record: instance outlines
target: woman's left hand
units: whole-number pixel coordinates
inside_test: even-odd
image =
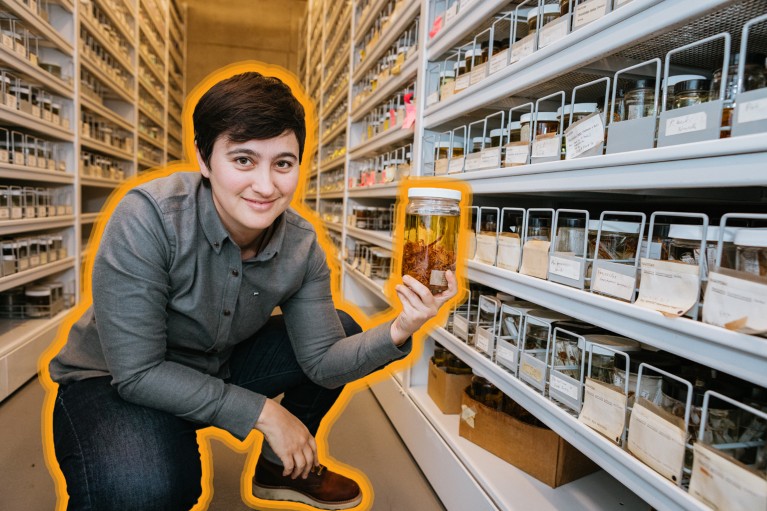
[[[441,306],[456,295],[458,290],[457,280],[454,273],[448,270],[444,273],[448,284],[448,289],[436,295],[432,295],[431,291],[419,281],[408,275],[403,276],[403,284],[397,285],[395,289],[402,304],[402,310],[392,324],[391,329],[392,339],[397,346],[401,345],[414,333],[424,325],[427,321],[436,316]]]

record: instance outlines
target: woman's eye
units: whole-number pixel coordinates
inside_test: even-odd
[[[250,160],[248,158],[244,157],[239,157],[235,159],[235,160],[237,164],[242,165],[244,166],[249,164],[250,162]]]
[[[284,160],[283,160],[276,162],[276,166],[280,169],[288,170],[292,168],[293,165],[292,162]]]

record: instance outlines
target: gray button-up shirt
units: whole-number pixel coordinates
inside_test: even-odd
[[[266,397],[225,382],[233,346],[257,333],[278,305],[281,309],[299,365],[314,382],[332,388],[365,376],[377,368],[410,352],[411,340],[398,349],[390,339],[390,322],[346,339],[332,300],[328,264],[311,225],[289,209],[272,225],[269,241],[255,258],[242,262],[240,248],[231,240],[216,211],[210,189],[198,172],[179,172],[134,188],[123,198],[108,221],[95,261],[92,276],[93,304],[70,331],[67,343],[50,364],[52,380],[63,383],[109,374],[120,395],[128,401],[169,412],[183,418],[220,427],[242,440],[255,426]]]

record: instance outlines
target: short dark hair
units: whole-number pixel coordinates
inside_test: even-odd
[[[301,161],[306,137],[305,114],[303,107],[286,84],[276,77],[265,76],[257,72],[245,72],[218,82],[201,97],[194,109],[193,122],[196,145],[205,164],[210,168],[210,160],[215,142],[222,135],[234,142],[244,142],[255,139],[267,139],[279,136],[288,131],[294,132],[299,146],[299,162]]]

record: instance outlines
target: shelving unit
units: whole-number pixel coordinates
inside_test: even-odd
[[[180,117],[184,94],[185,54],[185,9],[175,0],[106,0],[34,2],[3,0],[0,6],[3,17],[13,16],[38,42],[37,47],[30,45],[23,57],[16,48],[0,44],[0,59],[15,75],[51,94],[54,103],[61,103],[60,124],[53,118],[32,114],[0,101],[0,125],[50,142],[55,147],[50,168],[0,162],[0,185],[41,188],[50,191],[61,210],[54,216],[0,220],[0,236],[4,239],[27,238],[41,236],[61,236],[68,255],[51,262],[0,277],[0,290],[51,280],[62,281],[74,304],[79,301],[85,247],[101,209],[110,193],[125,179],[135,175],[137,171],[181,157]],[[65,311],[44,319],[0,319],[0,401],[37,373],[37,358],[51,342],[65,315]],[[140,132],[137,125],[142,118],[154,124],[163,134],[154,140]],[[122,171],[122,175],[105,171],[93,175],[87,164],[107,166],[103,158]],[[152,161],[139,156],[138,143],[146,143],[160,154]],[[146,80],[139,78],[140,71],[162,86],[147,88]],[[141,105],[151,97],[157,107],[153,110]],[[140,23],[139,12],[145,17],[151,29]],[[148,57],[145,49],[153,52],[154,58]],[[53,170],[60,162],[65,168]]]
[[[619,70],[654,57],[662,59],[669,50],[726,30],[734,37],[732,52],[736,52],[743,23],[765,12],[764,4],[754,0],[709,0],[695,1],[633,0],[541,49],[486,76],[459,93],[434,103],[433,65],[473,40],[493,17],[513,9],[517,3],[506,0],[401,1],[372,48],[365,48],[369,33],[379,26],[379,16],[387,13],[388,0],[352,1],[347,143],[344,157],[328,159],[318,150],[312,180],[344,167],[346,184],[365,160],[377,159],[412,140],[412,175],[421,175],[432,161],[430,137],[564,89],[568,95],[573,87],[613,75]],[[447,509],[647,509],[705,509],[698,500],[580,422],[564,410],[444,329],[436,329],[419,359],[409,370],[392,374],[372,389]],[[759,210],[767,183],[767,133],[613,154],[467,172],[445,176],[470,183],[476,204],[542,206],[578,203],[587,210],[592,203],[617,205],[613,209],[629,209],[632,202],[642,209],[668,210],[674,206],[720,214],[724,211]],[[605,470],[552,491],[458,435],[458,417],[441,414],[426,393],[428,363],[434,340],[449,349]],[[469,260],[467,279],[615,332],[761,386],[767,386],[767,343],[763,338],[737,333],[685,318],[672,319],[628,303]],[[345,223],[353,206],[391,204],[398,192],[397,182],[350,188],[347,184],[344,192],[318,193],[306,199],[318,207],[328,201],[343,201],[344,224],[325,224],[336,234],[391,250],[393,237],[387,232],[367,231]],[[399,74],[381,82],[364,100],[354,102],[362,81],[415,17],[419,17],[418,50],[402,63]],[[416,116],[413,130],[390,129],[369,137],[361,136],[370,113],[394,93],[414,82]],[[381,285],[344,262],[342,270],[344,296],[372,313],[389,307]],[[302,76],[309,92],[317,82],[313,66],[328,64],[328,60],[311,60],[319,36],[317,9],[341,10],[322,1],[310,2],[306,21],[307,45]],[[435,20],[452,3],[458,11],[432,38],[429,34]],[[709,53],[696,62],[684,61],[685,70],[715,63]],[[756,33],[756,51],[767,52],[767,39],[763,30]],[[337,33],[328,47],[333,53],[343,46]],[[324,104],[334,109],[341,104],[337,93]],[[321,141],[329,142],[342,132],[336,128]],[[320,123],[331,113],[319,103]],[[359,48],[367,50],[360,63]]]

